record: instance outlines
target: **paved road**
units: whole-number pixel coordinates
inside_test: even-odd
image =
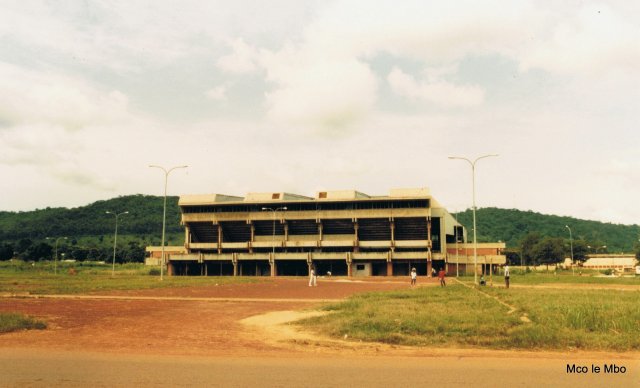
[[[77,352],[44,351],[0,348],[0,385],[26,387],[74,386],[82,387],[121,386],[152,387],[175,386],[264,387],[423,387],[431,386],[448,387],[468,386],[473,387],[613,387],[640,387],[640,360],[570,360],[554,358],[470,357],[387,357],[325,356],[297,358],[237,357],[179,357],[120,355]],[[566,374],[566,362],[589,366],[613,362],[626,368],[625,374]]]

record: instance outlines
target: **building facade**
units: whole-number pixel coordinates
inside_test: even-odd
[[[175,275],[297,276],[306,276],[313,267],[319,275],[342,276],[406,276],[414,266],[420,275],[430,275],[433,270],[444,268],[451,274],[473,271],[474,258],[472,244],[466,244],[466,230],[430,194],[428,188],[414,189],[391,189],[389,196],[372,196],[353,190],[317,192],[315,198],[287,193],[250,193],[243,197],[216,194],[208,195],[183,195],[179,201],[185,233],[185,253],[172,253],[168,255],[168,273]],[[501,252],[505,244],[489,244],[478,251],[478,263],[504,264],[505,258]]]

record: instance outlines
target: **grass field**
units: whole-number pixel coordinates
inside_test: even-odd
[[[332,337],[404,345],[422,345],[446,347],[484,347],[502,349],[543,349],[640,350],[640,291],[584,290],[558,289],[560,290],[481,288],[485,292],[517,308],[513,314],[507,314],[510,309],[474,289],[453,283],[445,288],[427,287],[391,293],[374,293],[352,297],[347,301],[327,306],[328,315],[305,320],[300,323],[307,328]],[[525,322],[520,318],[526,315],[531,322]]]
[[[91,293],[114,290],[125,290],[180,287],[219,284],[250,282],[259,281],[259,279],[226,277],[201,277],[165,276],[161,282],[158,268],[150,268],[141,264],[130,264],[116,265],[115,276],[112,276],[112,265],[92,262],[58,263],[57,268],[57,275],[54,271],[54,264],[50,262],[41,262],[34,265],[20,261],[0,262],[0,292],[40,294],[62,294]]]
[[[4,333],[13,331],[29,329],[45,329],[47,326],[45,322],[26,316],[22,314],[14,313],[0,313],[0,333]]]

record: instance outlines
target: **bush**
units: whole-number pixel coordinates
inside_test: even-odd
[[[602,271],[601,272],[601,273],[608,276],[613,274],[613,270],[611,269],[606,269]]]
[[[149,271],[149,275],[152,276],[159,276],[161,271],[160,270],[159,268],[151,268]]]

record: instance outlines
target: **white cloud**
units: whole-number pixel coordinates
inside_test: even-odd
[[[283,63],[272,62],[270,67],[272,80],[277,86],[275,90],[267,94],[268,115],[271,119],[301,125],[305,125],[316,130],[336,133],[346,129],[366,116],[372,108],[376,98],[377,80],[368,66],[356,60],[330,61],[322,60],[289,62],[285,55]],[[288,71],[279,71],[284,66]]]
[[[389,74],[387,78],[393,92],[401,96],[416,100],[421,100],[433,104],[444,106],[474,106],[482,104],[484,97],[484,92],[480,87],[467,85],[457,85],[441,80],[430,80],[419,82],[410,75],[395,67]]]
[[[29,123],[45,123],[49,125],[60,126],[72,130],[91,124],[111,122],[118,122],[127,116],[128,97],[116,90],[106,91],[99,90],[88,84],[82,79],[59,74],[28,70],[6,63],[0,62],[0,122],[7,126]]]
[[[208,90],[205,93],[206,97],[213,100],[222,101],[227,99],[226,93],[227,87],[222,85],[223,86],[218,86]]]
[[[217,67],[228,73],[240,74],[247,73],[252,73],[258,70],[258,61],[259,59],[258,50],[252,46],[248,45],[243,39],[239,38],[230,42],[229,45],[233,51],[229,54],[221,57],[216,62]]]
[[[589,76],[622,70],[628,72],[635,72],[640,65],[640,26],[632,15],[626,15],[606,4],[587,4],[569,17],[565,17],[559,20],[550,15],[553,24],[546,26],[551,32],[548,37],[545,31],[538,31],[540,37],[524,47],[519,53],[521,69],[525,71],[532,68],[540,68],[551,72],[566,73]]]

